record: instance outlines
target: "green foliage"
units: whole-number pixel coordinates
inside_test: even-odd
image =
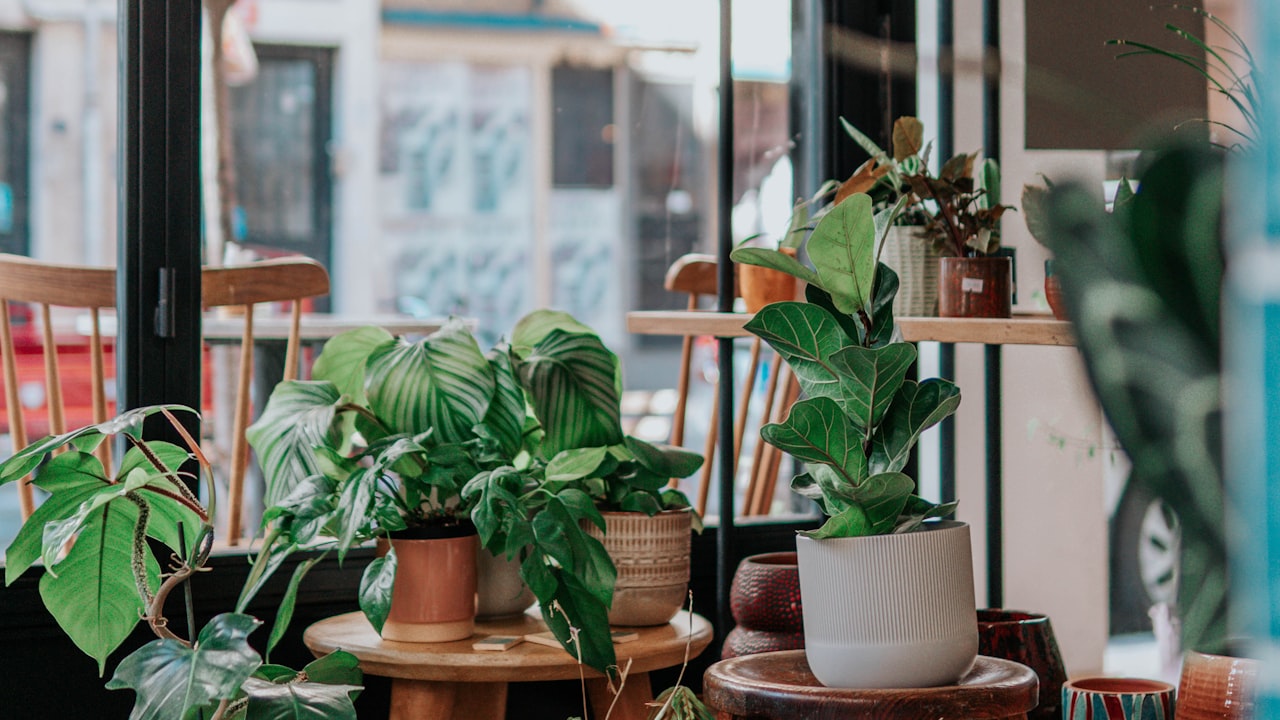
[[[1134,198],[1108,215],[1089,193],[1073,184],[1055,186],[1044,203],[1049,231],[1043,240],[1060,260],[1063,292],[1093,387],[1120,442],[1134,462],[1131,481],[1142,484],[1176,511],[1182,526],[1181,571],[1178,594],[1184,646],[1207,652],[1222,652],[1227,634],[1225,519],[1222,466],[1221,385],[1219,307],[1223,269],[1221,228],[1224,176],[1222,155],[1200,144],[1164,148],[1143,158],[1145,167]]]
[[[874,248],[891,221],[895,207],[874,218],[870,196],[855,193],[823,216],[809,241],[809,256],[817,268],[807,292],[808,302],[783,302],[766,305],[745,327],[765,341],[789,364],[806,398],[794,404],[785,422],[767,425],[760,431],[763,439],[807,464],[807,470],[792,481],[793,491],[815,500],[830,519],[812,537],[845,537],[914,530],[923,520],[951,513],[955,506],[937,506],[914,495],[914,482],[901,472],[921,432],[954,412],[959,403],[959,391],[952,383],[937,379],[916,383],[905,378],[917,355],[913,345],[891,341],[893,330],[892,301],[898,285],[894,271],[876,262]],[[914,128],[904,127],[899,140],[903,150],[919,147]],[[739,261],[753,262],[755,254],[738,254]]]

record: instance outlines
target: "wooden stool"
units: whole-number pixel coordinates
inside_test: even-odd
[[[759,720],[777,718],[805,718],[809,720],[850,720],[862,718],[881,720],[970,720],[1023,719],[1038,703],[1038,681],[1035,673],[1025,666],[1009,661],[979,656],[971,670],[954,686],[932,688],[859,690],[826,688],[810,672],[803,649],[749,655],[718,662],[708,669],[704,677],[704,698],[708,706],[718,711],[719,720]]]
[[[364,673],[392,678],[390,720],[500,720],[505,717],[508,683],[518,681],[577,680],[582,673],[595,717],[603,718],[614,699],[606,678],[597,671],[580,666],[565,650],[526,642],[505,652],[482,652],[473,650],[473,641],[487,635],[523,635],[547,630],[542,621],[528,614],[476,624],[476,637],[445,643],[403,643],[381,639],[361,612],[355,612],[322,620],[306,629],[303,641],[317,657],[340,648],[356,656]],[[631,661],[631,670],[610,719],[615,720],[644,720],[653,697],[648,671],[681,665],[689,644],[689,658],[697,656],[712,640],[712,627],[706,619],[681,610],[667,625],[637,628],[638,639],[615,646],[620,667]]]

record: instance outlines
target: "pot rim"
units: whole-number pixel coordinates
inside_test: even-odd
[[[1087,677],[1070,680],[1063,685],[1064,691],[1068,689],[1086,693],[1102,695],[1129,695],[1138,694],[1173,693],[1175,689],[1173,685],[1163,681],[1141,678],[1099,677]]]
[[[1050,620],[1046,614],[1013,609],[995,608],[978,608],[978,626],[1010,625],[1014,624],[1021,625],[1042,624]],[[983,619],[984,614],[1005,616],[993,619]]]
[[[855,542],[863,541],[872,542],[892,542],[896,539],[907,539],[920,536],[927,533],[967,530],[969,526],[967,522],[955,520],[943,520],[924,521],[921,527],[910,532],[881,534],[849,537],[815,538],[797,534],[797,542],[801,541],[818,543]]]
[[[743,558],[740,564],[749,564],[773,567],[795,567],[798,563],[798,557],[796,551],[780,551],[754,555]]]

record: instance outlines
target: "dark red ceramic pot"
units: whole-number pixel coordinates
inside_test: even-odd
[[[804,645],[802,613],[796,552],[783,552],[750,556],[740,563],[731,586],[730,607],[737,626],[727,636],[722,653],[722,658],[778,650],[801,649]]]
[[[1027,715],[1028,720],[1058,720],[1062,717],[1061,710],[1062,687],[1068,676],[1049,619],[1045,615],[1014,610],[984,609],[978,611],[979,654],[1019,662],[1035,671],[1040,681],[1039,705]]]
[[[987,318],[1010,318],[1012,311],[1012,259],[1004,256],[987,256],[983,257],[945,257],[940,259],[939,292],[939,315],[943,317]]]

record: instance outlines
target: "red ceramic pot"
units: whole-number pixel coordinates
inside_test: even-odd
[[[1037,674],[1040,684],[1039,705],[1026,715],[1029,720],[1061,720],[1061,688],[1067,679],[1065,667],[1048,617],[1042,614],[1000,609],[978,609],[979,654],[1018,662],[1032,669]]]
[[[939,315],[943,317],[987,318],[1010,318],[1012,313],[1012,259],[1008,257],[988,256],[984,257],[945,257],[940,259],[939,294]]]
[[[796,552],[779,552],[746,557],[739,565],[731,585],[730,606],[736,625],[726,637],[721,654],[722,659],[757,653],[804,648],[803,623]]]
[[[1045,283],[1044,288],[1046,299],[1056,320],[1068,320],[1066,313],[1065,302],[1063,298],[1061,285],[1059,277],[1054,271],[1052,259],[1046,259],[1045,264]]]

